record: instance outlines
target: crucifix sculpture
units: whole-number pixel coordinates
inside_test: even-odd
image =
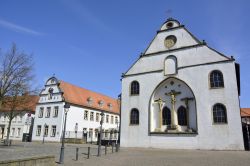
[[[189,101],[193,101],[195,99],[192,97],[186,97],[184,98],[183,98],[180,100],[185,102],[185,103],[187,114],[187,125],[189,129]]]
[[[172,110],[171,108],[171,128],[176,128],[176,127],[178,124],[178,122],[176,122],[177,117],[175,109],[176,96],[180,94],[181,94],[181,92],[177,92],[174,90],[172,90],[168,93],[166,93],[164,94],[171,97]]]
[[[159,99],[153,101],[156,103],[158,103],[159,107],[159,131],[161,131],[162,123],[162,107],[164,103],[165,102],[167,101],[163,101],[160,97]]]

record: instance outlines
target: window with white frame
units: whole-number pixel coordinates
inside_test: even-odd
[[[36,136],[40,136],[41,134],[41,125],[38,125],[37,128],[36,132]]]
[[[109,123],[109,115],[106,115],[106,123]]]
[[[21,128],[18,128],[17,133],[17,137],[20,137],[21,135]]]
[[[85,110],[84,115],[84,120],[88,120],[88,112],[89,111]]]
[[[118,122],[118,117],[116,115],[115,120],[116,125]]]
[[[94,112],[90,112],[90,121],[94,121]]]
[[[48,118],[50,117],[51,107],[47,107],[46,113],[45,117]]]
[[[11,136],[14,137],[15,133],[15,128],[12,128]]]
[[[41,118],[43,117],[44,107],[40,107],[38,117]]]
[[[57,106],[55,106],[54,109],[53,117],[58,117],[58,111],[59,107]]]
[[[98,129],[95,129],[95,136],[97,139],[98,135]]]
[[[114,116],[111,115],[111,124],[115,123],[114,122]]]
[[[89,137],[92,138],[93,136],[93,129],[91,127],[89,130]]]
[[[99,118],[100,114],[98,113],[96,113],[96,122],[99,122]]]
[[[48,135],[49,126],[47,124],[44,129],[44,136],[47,137]]]
[[[56,133],[56,126],[54,125],[52,125],[51,133],[51,137],[55,137]]]

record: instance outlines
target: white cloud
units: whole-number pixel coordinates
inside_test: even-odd
[[[13,23],[7,21],[2,19],[0,19],[0,26],[1,26],[14,31],[17,32],[27,33],[27,34],[39,36],[43,35],[43,33],[27,28]]]

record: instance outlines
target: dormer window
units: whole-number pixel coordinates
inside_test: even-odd
[[[49,88],[48,93],[49,91],[49,97],[48,98],[49,100],[52,99],[53,91],[54,89],[53,88]]]
[[[93,101],[92,97],[88,97],[87,100],[88,105],[92,105]]]
[[[55,83],[55,79],[51,79],[51,84]]]
[[[112,110],[112,106],[113,107],[111,103],[108,103],[108,106],[110,110]]]
[[[102,107],[104,103],[105,102],[101,100],[98,102],[100,108],[101,107]]]

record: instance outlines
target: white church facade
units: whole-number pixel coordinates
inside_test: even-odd
[[[160,148],[183,149],[206,149],[229,150],[244,150],[243,142],[239,102],[240,89],[239,66],[232,57],[228,57],[209,47],[204,41],[200,41],[195,37],[182,25],[176,19],[169,18],[162,26],[146,50],[122,77],[121,128],[121,146],[126,147],[147,147]]]
[[[77,86],[57,79],[56,77],[52,77],[46,81],[45,87],[40,94],[40,98],[36,107],[36,110],[34,124],[32,140],[35,141],[48,141],[59,142],[62,137],[65,115],[65,111],[64,107],[66,103],[70,105],[70,107],[67,112],[67,114],[65,138],[69,138],[84,139],[88,142],[96,142],[98,138],[98,132],[100,131],[100,127],[101,113],[104,113],[103,120],[103,126],[102,128],[104,133],[102,139],[106,140],[113,139],[111,140],[118,139],[119,124],[120,118],[120,101],[112,98]]]

